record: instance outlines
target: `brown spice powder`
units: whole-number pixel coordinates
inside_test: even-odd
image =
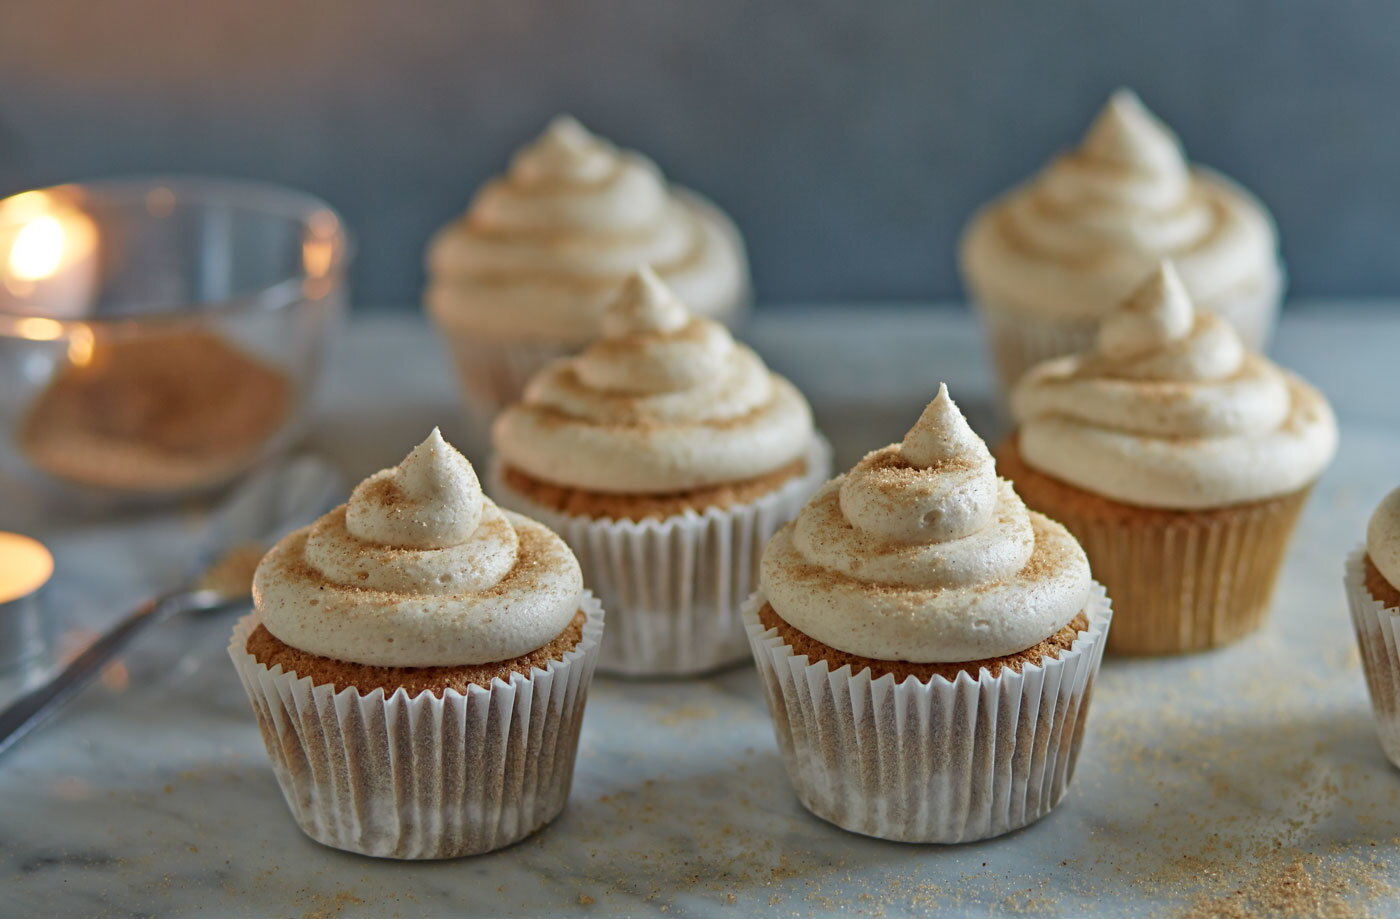
[[[287,376],[212,332],[201,330],[170,331],[98,341],[87,364],[66,366],[38,396],[22,423],[19,443],[34,467],[75,484],[131,492],[147,492],[196,487],[230,475],[286,422],[293,402],[293,386]]]

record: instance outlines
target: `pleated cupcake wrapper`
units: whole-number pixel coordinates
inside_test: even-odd
[[[997,304],[977,301],[974,305],[981,318],[989,341],[1003,396],[1008,395],[1016,382],[1030,368],[1048,359],[1090,350],[1095,346],[1099,319],[1057,319],[1041,317]],[[1271,339],[1279,308],[1280,293],[1271,290],[1261,297],[1223,306],[1217,310],[1235,325],[1245,343],[1252,349],[1263,350]]]
[[[830,475],[831,449],[825,439],[817,437],[808,453],[806,473],[749,503],[660,519],[637,521],[572,516],[538,504],[506,486],[499,461],[492,463],[489,480],[491,494],[501,505],[540,521],[562,536],[578,557],[585,581],[607,607],[609,620],[598,668],[606,673],[639,677],[679,677],[712,671],[748,659],[748,644],[741,616],[742,603],[757,586],[759,562],[767,539],[794,516]]]
[[[1017,488],[1028,506],[1065,525],[1084,547],[1096,578],[1106,585],[1119,614],[1107,650],[1112,654],[1156,655],[1200,651],[1229,644],[1257,630],[1265,623],[1294,528],[1311,487],[1219,516],[1205,513],[1162,522],[1148,518],[1103,519],[1042,494],[1031,481],[1018,481]]]
[[[507,846],[537,831],[560,813],[568,797],[588,687],[595,667],[604,620],[602,605],[589,593],[580,606],[588,616],[579,645],[545,667],[463,692],[445,690],[440,698],[430,693],[342,690],[260,664],[246,649],[247,640],[260,621],[254,612],[236,625],[228,650],[252,703],[275,774],[295,820],[310,837],[328,846],[371,856],[405,859],[437,859],[479,854]]]
[[[1349,556],[1346,563],[1344,580],[1350,612],[1355,629],[1367,684],[1375,716],[1380,743],[1386,755],[1396,766],[1400,766],[1400,608],[1388,607],[1372,597],[1365,583],[1366,548],[1362,546]]]
[[[852,832],[896,841],[928,843],[959,843],[991,838],[1026,826],[1049,813],[1062,798],[1070,781],[1083,737],[1088,708],[1113,612],[1104,589],[1096,584],[1086,611],[1090,627],[1059,657],[994,677],[984,669],[976,680],[963,672],[956,680],[907,678],[897,684],[892,673],[872,680],[868,669],[853,675],[849,664],[831,672],[828,662],[796,654],[774,630],[765,630],[757,616],[767,599],[760,591],[746,603],[743,616],[787,770],[802,804],[817,816]]]

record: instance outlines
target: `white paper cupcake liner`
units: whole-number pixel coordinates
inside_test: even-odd
[[[499,460],[492,462],[487,489],[500,505],[540,521],[564,538],[580,561],[585,582],[608,608],[609,624],[603,639],[599,669],[605,673],[639,677],[675,677],[701,674],[746,660],[749,652],[741,612],[744,601],[757,586],[760,557],[769,537],[792,518],[830,475],[831,448],[819,435],[808,452],[806,472],[750,503],[660,519],[635,521],[573,516],[537,504],[505,485]]]
[[[1400,768],[1400,608],[1387,607],[1372,597],[1365,584],[1365,568],[1366,550],[1364,546],[1351,553],[1347,560],[1344,579],[1350,612],[1356,632],[1365,675],[1375,717],[1381,746],[1392,763]]]
[[[380,688],[362,696],[354,687],[342,690],[260,664],[246,649],[247,640],[259,622],[256,612],[241,619],[235,628],[228,650],[253,706],[275,774],[295,820],[312,839],[332,847],[371,856],[404,859],[440,859],[484,853],[515,843],[543,827],[562,811],[570,789],[583,713],[604,623],[603,607],[587,592],[581,606],[587,617],[580,643],[561,658],[526,675],[513,672],[509,682],[496,678],[489,689],[473,685],[466,693],[446,689],[440,698],[427,691],[411,697],[401,688],[389,696]]]
[[[1044,318],[994,303],[974,301],[974,306],[985,328],[1002,392],[1004,397],[1026,371],[1045,360],[1090,350],[1095,344],[1099,323],[1098,319],[1074,320]],[[1267,289],[1256,297],[1218,304],[1214,308],[1235,326],[1245,344],[1254,351],[1265,351],[1272,336],[1281,301],[1282,280],[1278,285]]]
[[[850,831],[898,842],[959,843],[991,838],[1023,827],[1048,814],[1065,794],[1083,737],[1088,706],[1112,616],[1111,602],[1098,584],[1085,611],[1090,625],[1066,652],[1016,673],[1008,668],[995,678],[984,669],[976,680],[962,672],[956,680],[908,678],[897,684],[892,673],[873,680],[868,669],[852,676],[849,664],[831,672],[828,663],[797,654],[772,630],[764,630],[757,615],[767,598],[759,591],[745,605],[743,615],[787,770],[802,804],[815,815]]]

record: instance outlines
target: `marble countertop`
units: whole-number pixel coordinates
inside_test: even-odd
[[[1382,914],[1400,897],[1400,777],[1378,748],[1340,582],[1343,558],[1361,539],[1370,509],[1400,478],[1400,304],[1316,303],[1287,316],[1274,353],[1328,392],[1342,421],[1342,453],[1307,508],[1268,629],[1231,649],[1178,660],[1108,661],[1098,685],[1077,775],[1058,811],[1027,830],[985,843],[949,848],[900,845],[849,835],[810,816],[798,805],[782,769],[754,674],[744,667],[701,681],[652,683],[600,679],[593,685],[570,806],[556,823],[516,847],[488,856],[446,863],[390,863],[329,851],[302,836],[286,811],[225,648],[232,614],[174,621],[145,636],[120,664],[56,720],[0,762],[0,917],[199,916],[305,919],[549,915],[690,916],[1242,916],[1272,906],[1277,916]],[[897,438],[943,379],[989,439],[1001,432],[977,330],[960,310],[851,308],[773,310],[758,317],[748,336],[773,364],[807,391],[844,467],[866,450]],[[368,314],[354,322],[339,348],[311,440],[353,479],[396,460],[434,424],[481,457],[457,406],[444,358],[417,315]],[[185,565],[192,515],[45,532],[58,549],[59,574],[44,600],[54,614],[95,629]]]

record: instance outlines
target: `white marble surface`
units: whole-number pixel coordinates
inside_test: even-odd
[[[173,622],[143,639],[112,676],[0,764],[0,916],[432,917],[541,915],[722,916],[870,915],[1242,916],[1273,904],[1278,915],[1383,915],[1400,897],[1400,780],[1377,746],[1340,585],[1342,558],[1359,541],[1369,509],[1400,477],[1400,304],[1315,304],[1287,318],[1275,352],[1331,395],[1343,422],[1342,454],[1308,508],[1267,630],[1232,649],[1182,660],[1109,662],[1101,675],[1077,776],[1059,810],[1037,826],[997,841],[955,848],[915,847],[854,837],[806,815],[791,794],[750,669],[690,683],[597,682],[591,697],[571,804],[554,826],[510,850],[471,860],[427,865],[378,862],[324,849],[304,838],[290,820],[263,754],[253,719],[224,652],[231,616]],[[946,380],[984,434],[998,433],[979,341],[970,322],[958,311],[852,309],[776,311],[758,319],[751,340],[810,394],[844,464],[900,434],[941,380]],[[469,445],[441,354],[417,319],[372,317],[356,322],[340,351],[313,440],[355,477],[395,460],[434,423]],[[56,616],[96,625],[179,570],[194,520],[185,518],[56,533],[60,570],[46,603]]]

